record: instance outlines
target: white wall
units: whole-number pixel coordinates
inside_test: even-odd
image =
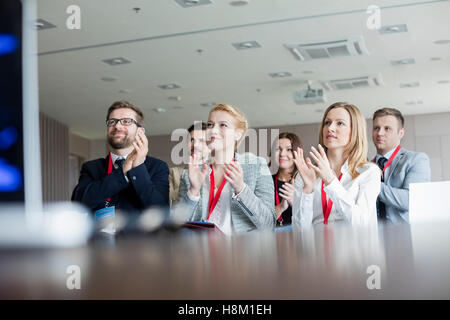
[[[405,116],[405,135],[402,141],[402,146],[410,150],[424,152],[430,157],[432,177],[432,181],[439,181],[450,180],[450,112],[436,114]],[[286,131],[296,133],[301,139],[305,150],[309,150],[312,145],[317,145],[319,133],[319,123],[313,124],[306,124],[277,127],[281,132]],[[149,154],[166,162],[171,166],[173,166],[170,156],[172,148],[179,142],[170,140],[170,136],[155,136],[149,138]],[[85,159],[93,159],[106,156],[107,150],[106,143],[104,139],[89,141],[89,154]],[[75,150],[81,154],[86,154],[86,142],[82,142],[73,137],[69,140],[71,144],[70,149],[71,153]],[[372,128],[372,120],[367,120],[369,147],[369,160],[375,156],[375,148],[372,142],[371,134]]]
[[[405,116],[405,135],[402,141],[402,146],[407,149],[415,151],[425,152],[430,158],[431,165],[432,181],[439,181],[450,180],[450,112],[436,114]],[[309,150],[311,146],[318,144],[319,130],[319,123],[313,124],[306,124],[277,127],[281,132],[286,131],[296,133],[301,139],[305,150]],[[167,162],[171,167],[170,155],[171,147],[177,142],[171,142],[169,136],[160,136],[156,137],[151,137],[151,155]],[[372,126],[372,122],[370,118],[367,122],[369,146],[369,160],[375,156],[376,151],[371,139]]]

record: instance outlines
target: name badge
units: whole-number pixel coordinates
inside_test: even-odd
[[[115,234],[115,218],[114,220],[115,212],[115,206],[110,206],[112,207],[106,207],[102,209],[98,210],[94,212],[94,216],[96,224],[96,229],[100,231],[108,234],[113,235]]]
[[[106,207],[102,209],[100,209],[94,212],[94,216],[96,221],[98,221],[110,218],[114,218],[115,206],[110,206],[112,207]]]

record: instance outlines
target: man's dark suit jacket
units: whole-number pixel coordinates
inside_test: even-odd
[[[111,205],[119,209],[129,212],[139,212],[151,206],[160,206],[167,207],[169,204],[169,185],[168,178],[169,172],[168,165],[164,162],[158,159],[147,156],[144,163],[128,171],[127,176],[129,182],[126,181],[122,169],[113,169],[112,173],[108,175],[107,170],[109,159],[109,154],[107,157],[85,162],[82,167],[78,184],[75,188],[72,195],[72,201],[77,201],[83,203],[94,211],[105,207],[105,201],[111,197]]]

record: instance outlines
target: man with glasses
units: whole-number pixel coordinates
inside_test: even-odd
[[[96,220],[106,216],[114,216],[114,210],[120,209],[127,212],[139,212],[152,206],[159,206],[164,207],[168,206],[169,192],[169,184],[168,180],[169,170],[166,163],[158,159],[148,156],[148,142],[143,125],[143,115],[141,110],[129,102],[123,101],[113,102],[108,110],[106,119],[108,147],[110,151],[106,157],[86,162],[82,167],[78,184],[75,188],[72,195],[72,201],[77,201],[83,203],[94,211]]]

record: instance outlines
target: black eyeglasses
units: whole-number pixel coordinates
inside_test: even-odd
[[[125,126],[129,126],[133,124],[133,123],[137,125],[139,127],[141,127],[141,125],[135,120],[131,118],[120,118],[122,119],[111,118],[106,121],[106,125],[109,127],[115,126],[120,120],[121,125]]]

